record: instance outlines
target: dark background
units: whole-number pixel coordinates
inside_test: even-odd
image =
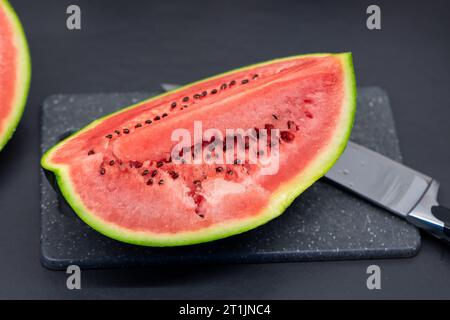
[[[450,58],[450,4],[444,1],[374,1],[382,10],[382,30],[371,31],[366,28],[366,8],[373,2],[359,1],[223,1],[47,1],[20,0],[12,2],[25,26],[31,50],[33,69],[30,96],[24,117],[14,137],[0,156],[0,298],[158,298],[201,299],[218,298],[283,299],[306,298],[450,298],[450,248],[424,234],[421,252],[412,259],[243,265],[199,266],[185,266],[131,270],[82,271],[82,291],[66,290],[66,273],[46,270],[39,263],[39,121],[40,105],[46,96],[56,93],[79,93],[141,91],[153,91],[162,81],[185,83],[247,64],[300,53],[353,51],[358,86],[376,85],[386,89],[390,97],[405,163],[436,178],[442,183],[441,202],[450,204]],[[79,4],[82,12],[82,31],[69,31],[66,27],[66,9],[69,4]],[[382,269],[382,291],[369,291],[366,287],[366,267],[377,263]]]

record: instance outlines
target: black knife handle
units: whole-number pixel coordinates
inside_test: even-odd
[[[427,190],[419,202],[407,216],[407,220],[418,227],[427,231],[448,244],[450,244],[450,209],[439,204],[437,200],[438,198],[439,183],[437,181],[433,180],[430,184]]]
[[[445,207],[441,205],[436,205],[438,206],[433,206],[431,209],[433,215],[444,223],[444,226],[443,231],[450,239],[450,209]]]

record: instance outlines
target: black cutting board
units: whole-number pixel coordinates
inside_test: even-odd
[[[41,239],[42,261],[45,266],[52,269],[63,269],[72,263],[84,268],[99,268],[128,267],[186,263],[253,263],[321,260],[407,257],[414,255],[420,247],[420,234],[416,228],[387,212],[370,204],[322,179],[298,197],[283,215],[263,226],[243,234],[209,243],[175,248],[149,248],[124,244],[101,235],[82,222],[52,187],[43,173],[41,184]],[[77,130],[97,118],[153,95],[149,93],[109,93],[105,94],[61,94],[48,97],[43,104],[42,117],[41,147],[42,153],[69,133]],[[351,139],[400,162],[402,160],[388,97],[382,89],[375,87],[358,89],[358,105],[355,123]]]

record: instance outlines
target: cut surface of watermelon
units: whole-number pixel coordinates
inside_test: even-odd
[[[18,18],[12,8],[6,0],[0,0],[0,151],[5,146],[7,142],[11,137],[22,115],[26,101],[29,86],[30,76],[30,61],[27,43],[22,27]]]
[[[243,232],[261,225],[280,215],[298,195],[328,171],[344,149],[351,130],[356,104],[356,90],[351,53],[303,55],[279,59],[242,68],[185,86],[174,91],[149,99],[95,121],[46,152],[41,161],[43,167],[55,173],[60,190],[77,215],[93,228],[107,236],[128,243],[152,246],[171,246],[192,244],[215,240]],[[225,134],[226,129],[252,129],[257,133],[263,129],[278,129],[277,171],[265,175],[263,165],[246,161],[221,164],[202,162],[197,164],[176,162],[172,152],[177,143],[173,138],[174,131],[181,129],[195,136],[194,127],[199,121],[204,131],[212,128]],[[217,141],[205,139],[199,144],[193,143],[183,154],[192,153],[197,146],[204,152]],[[227,150],[228,146],[220,144],[220,149]],[[270,154],[272,144],[267,143]]]

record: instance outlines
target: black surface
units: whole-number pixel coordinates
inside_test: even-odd
[[[249,63],[305,52],[349,50],[353,51],[358,85],[379,85],[389,92],[405,163],[441,181],[441,202],[448,207],[450,200],[450,150],[449,146],[450,90],[449,54],[450,4],[446,1],[377,1],[382,10],[382,31],[370,31],[365,28],[367,1],[273,1],[269,2],[255,1],[176,1],[76,1],[82,8],[83,30],[71,33],[65,29],[65,10],[73,1],[13,1],[26,27],[33,57],[33,76],[29,101],[24,118],[14,138],[0,155],[0,199],[2,219],[0,226],[0,298],[13,298],[296,298],[450,298],[450,252],[447,246],[424,234],[421,250],[417,256],[411,259],[240,265],[153,268],[138,270],[84,271],[81,291],[66,290],[66,273],[50,271],[41,266],[39,259],[39,108],[45,97],[56,92],[76,93],[87,92],[145,91],[155,87],[162,80],[184,83]],[[382,274],[382,289],[369,291],[366,286],[366,267],[371,264],[380,265]]]
[[[82,222],[53,188],[43,171],[41,187],[41,247],[43,265],[53,269],[65,269],[73,263],[83,268],[111,268],[162,265],[220,263],[257,263],[323,260],[409,257],[417,253],[420,246],[420,235],[416,228],[405,221],[333,185],[324,179],[316,183],[293,202],[281,217],[259,228],[234,237],[200,245],[172,248],[150,248],[124,244],[101,235]],[[42,112],[41,147],[43,153],[66,136],[68,132],[75,132],[94,120],[149,97],[150,93],[113,93],[109,94],[89,94],[53,95],[44,100]],[[376,87],[358,88],[357,110],[351,139],[400,162],[401,157],[388,97],[382,89]]]

